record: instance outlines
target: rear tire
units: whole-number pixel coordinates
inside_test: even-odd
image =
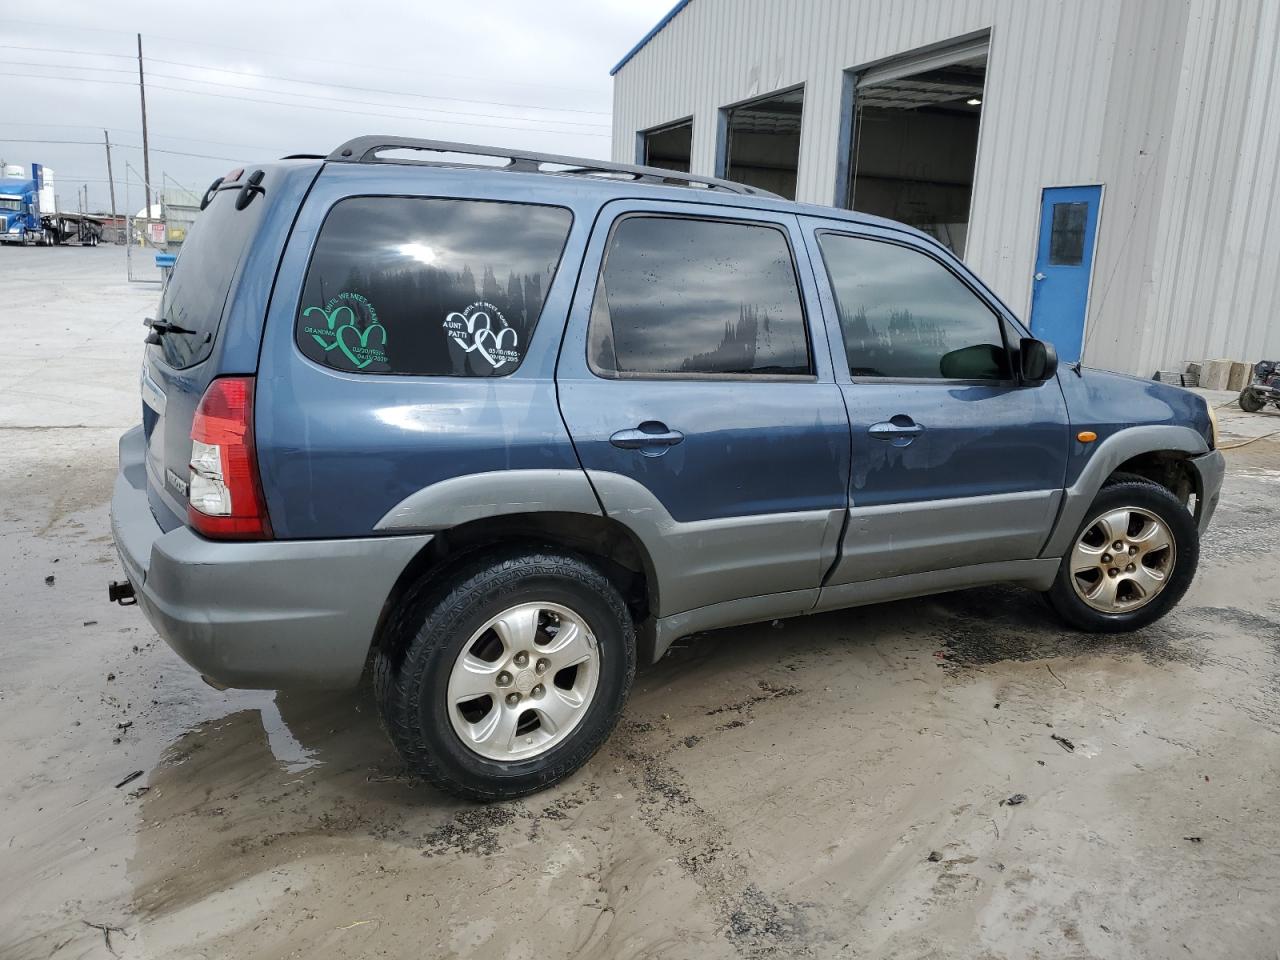
[[[1241,393],[1238,400],[1239,407],[1246,412],[1255,413],[1261,410],[1265,404],[1264,400],[1250,389],[1246,387]]]
[[[402,601],[389,622],[374,664],[375,692],[384,726],[410,770],[444,790],[467,799],[488,801],[518,797],[550,786],[581,768],[604,742],[617,722],[631,686],[636,660],[634,626],[624,601],[612,583],[582,558],[550,550],[513,550],[472,561],[441,582],[425,581]]]
[[[1166,488],[1150,481],[1127,478],[1104,486],[1089,509],[1064,558],[1046,599],[1062,619],[1074,628],[1089,632],[1124,632],[1139,629],[1161,618],[1182,598],[1193,579],[1198,562],[1199,535],[1192,513]]]

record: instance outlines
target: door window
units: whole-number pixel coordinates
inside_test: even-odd
[[[401,197],[356,197],[335,204],[320,231],[296,317],[295,336],[302,353],[315,362],[344,372],[479,377],[503,376],[515,370],[525,356],[570,227],[571,213],[564,208],[505,202]]]
[[[680,217],[632,216],[622,219],[613,230],[592,305],[588,357],[593,372],[606,377],[669,377],[810,376],[812,371],[800,292],[790,247],[785,232],[775,226]]]
[[[819,234],[819,243],[836,303],[851,376],[903,379],[1010,380],[1010,360],[1001,334],[999,318],[985,302],[939,261],[906,245],[826,232]]]
[[[1083,262],[1088,205],[1086,202],[1053,203],[1050,244],[1050,264],[1057,265],[1076,266]]]

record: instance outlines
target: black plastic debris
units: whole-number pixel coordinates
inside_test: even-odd
[[[1051,738],[1055,741],[1067,752],[1074,752],[1075,748],[1075,745],[1070,739],[1056,734],[1051,734]]]
[[[1000,801],[1000,805],[1016,806],[1024,803],[1028,799],[1026,795],[1022,793],[1016,793],[1005,799]]]

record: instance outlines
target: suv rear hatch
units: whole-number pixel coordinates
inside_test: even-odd
[[[158,523],[167,532],[187,522],[193,416],[207,387],[217,376],[254,375],[268,302],[284,244],[302,201],[322,166],[316,161],[284,161],[230,173],[189,230],[163,292],[155,325],[159,342],[147,346],[140,378],[149,504]]]

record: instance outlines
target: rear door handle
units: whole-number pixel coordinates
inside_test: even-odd
[[[684,434],[677,430],[670,429],[663,423],[656,421],[646,421],[636,428],[617,431],[610,436],[610,441],[614,446],[624,449],[636,449],[646,456],[658,456],[666,452],[667,448],[683,442]]]
[[[868,429],[868,434],[875,439],[890,442],[896,446],[905,446],[909,444],[923,432],[923,427],[912,420],[909,416],[900,414],[886,421],[871,425]]]

